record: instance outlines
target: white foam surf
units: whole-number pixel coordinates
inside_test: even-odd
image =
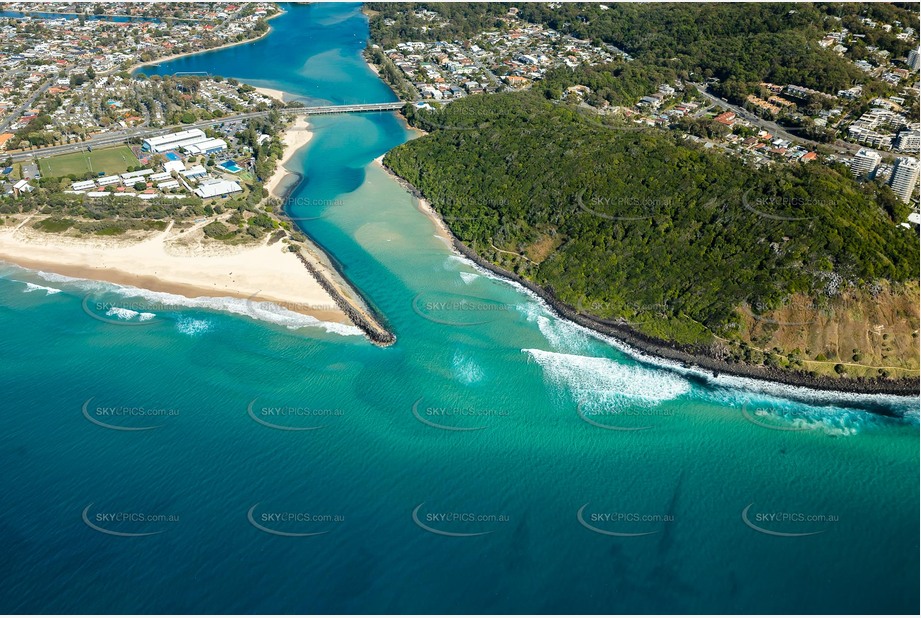
[[[157,314],[148,312],[140,312],[125,308],[117,307],[112,307],[107,311],[105,315],[111,317],[116,317],[122,320],[129,321],[135,318],[141,322],[148,321],[154,318]]]
[[[57,283],[68,283],[72,282],[83,281],[84,280],[80,279],[43,271],[36,271],[36,274],[45,280],[50,282]]]
[[[909,414],[896,418],[892,418],[871,412],[832,405],[825,406],[797,403],[776,397],[753,395],[741,405],[730,404],[730,407],[740,408],[740,412],[753,423],[785,430],[818,431],[836,437],[852,436],[865,429],[876,428],[895,423],[908,423],[918,426],[918,416]],[[722,406],[726,403],[719,401]]]
[[[481,381],[484,376],[484,372],[478,363],[459,351],[455,351],[453,358],[453,363],[454,373],[458,380],[465,384],[472,384]]]
[[[578,404],[591,406],[616,404],[626,402],[643,405],[656,405],[676,398],[688,392],[692,386],[687,380],[672,373],[637,365],[626,365],[608,358],[568,354],[535,349],[524,349],[523,352],[527,354],[541,366],[548,381],[560,387],[568,388]]]
[[[572,354],[584,354],[589,352],[592,339],[582,330],[572,323],[555,317],[544,315],[535,315],[533,319],[548,342],[556,351]]]
[[[508,285],[520,291],[530,299],[530,306],[525,305],[518,307],[527,318],[537,320],[537,316],[544,316],[552,320],[544,323],[543,334],[552,346],[560,345],[564,349],[579,349],[571,347],[579,342],[572,334],[582,333],[584,342],[592,339],[605,343],[634,359],[650,366],[664,369],[682,376],[692,376],[698,381],[707,384],[720,392],[727,403],[744,401],[753,393],[781,398],[788,401],[820,405],[838,405],[841,409],[854,407],[865,408],[883,406],[902,417],[918,419],[921,398],[912,396],[842,392],[823,390],[802,386],[796,386],[754,378],[721,374],[714,376],[712,371],[696,367],[685,367],[681,363],[649,354],[614,337],[602,334],[558,316],[542,298],[520,283],[501,277],[461,256],[455,255],[456,259],[471,266],[485,277]],[[551,328],[564,328],[559,332],[551,332]]]
[[[85,293],[110,293],[126,299],[143,299],[146,305],[161,313],[167,311],[179,311],[186,309],[211,310],[243,316],[256,320],[283,326],[290,329],[311,328],[320,328],[329,333],[345,336],[363,336],[362,331],[353,325],[322,321],[315,317],[292,311],[272,302],[263,302],[231,297],[196,297],[192,298],[170,293],[150,291],[140,288],[84,279],[80,279],[39,271],[38,275],[47,281],[67,284],[68,286]]]
[[[178,320],[176,324],[176,329],[182,333],[191,336],[196,336],[207,332],[211,330],[213,325],[210,321],[201,319],[183,317]]]
[[[39,291],[44,291],[48,295],[52,295],[60,293],[61,289],[56,288],[48,286],[44,286],[23,281],[14,280],[25,285],[24,293],[29,293]]]
[[[756,407],[747,413],[755,422],[785,430],[808,431],[818,431],[830,436],[841,437],[856,435],[858,431],[874,421],[866,414],[861,417],[851,411],[843,410],[822,413],[814,410],[799,410],[795,412],[784,412],[775,408],[763,407]]]

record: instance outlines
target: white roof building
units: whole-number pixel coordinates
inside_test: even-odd
[[[881,156],[879,153],[869,149],[863,148],[852,158],[851,165],[852,174],[856,177],[872,174],[880,164]]]
[[[91,180],[76,182],[72,184],[72,190],[80,192],[95,188],[95,181]]]
[[[170,173],[174,171],[181,172],[186,169],[184,163],[180,160],[171,160],[164,163],[164,173]]]
[[[121,182],[121,177],[117,175],[114,175],[96,179],[96,182],[100,187],[115,184]]]
[[[128,172],[120,175],[123,181],[128,182],[135,181],[144,177],[148,175],[153,174],[154,170],[150,169],[143,169],[133,172]]]
[[[918,183],[919,177],[919,161],[911,157],[900,157],[896,159],[895,167],[890,180],[890,185],[892,189],[903,202],[909,202],[912,195]]]
[[[185,143],[192,143],[188,140],[202,140],[207,139],[204,132],[200,129],[191,129],[162,136],[154,137],[143,140],[143,150],[158,153],[181,147]]]
[[[202,141],[197,141],[183,146],[182,150],[187,153],[192,155],[209,154],[219,152],[227,148],[227,143],[222,139],[207,139]]]
[[[208,180],[201,182],[195,192],[200,198],[205,199],[226,195],[242,191],[242,189],[238,183],[234,181],[219,179]]]
[[[201,165],[195,165],[179,173],[186,178],[193,178],[203,176],[207,174],[207,170]]]

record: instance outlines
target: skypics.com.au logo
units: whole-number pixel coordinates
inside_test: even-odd
[[[504,419],[510,416],[509,412],[504,410],[466,405],[454,405],[426,406],[422,403],[424,398],[420,398],[413,403],[412,412],[414,418],[423,424],[433,428],[447,431],[464,432],[479,431],[485,429],[496,419]]]
[[[644,513],[633,511],[599,511],[589,510],[590,503],[585,503],[578,511],[576,517],[580,525],[594,533],[606,536],[627,538],[651,536],[662,532],[664,526],[675,522],[674,515],[657,513]]]
[[[325,535],[333,531],[345,522],[345,516],[341,514],[314,512],[304,510],[270,509],[260,508],[263,503],[255,503],[247,512],[246,516],[249,523],[259,531],[275,536],[291,538],[298,538],[315,537]]]
[[[345,415],[345,411],[339,408],[302,405],[257,405],[258,398],[254,398],[247,406],[247,414],[254,421],[262,426],[277,430],[298,432],[318,430],[328,426]]]
[[[85,419],[97,426],[112,430],[131,432],[138,431],[147,431],[162,428],[168,419],[173,419],[179,416],[181,410],[177,407],[167,407],[129,404],[130,405],[91,405],[96,397],[91,397],[84,402],[81,409]]]
[[[84,508],[81,515],[83,523],[97,532],[111,536],[126,538],[134,538],[154,536],[166,532],[171,524],[177,524],[180,520],[179,515],[173,514],[152,513],[140,511],[118,510],[105,510],[93,509],[95,503],[91,503]]]
[[[426,503],[422,502],[412,510],[412,520],[421,529],[432,534],[448,537],[463,538],[478,537],[488,535],[496,531],[500,525],[505,524],[511,521],[510,517],[504,514],[488,513],[472,510],[458,511],[442,511],[422,510]]]
[[[774,510],[766,511],[753,509],[755,503],[751,503],[743,509],[741,516],[742,521],[746,526],[759,533],[771,536],[788,538],[807,537],[821,534],[829,530],[831,526],[841,521],[839,516],[834,514],[820,513],[807,513],[799,511]]]

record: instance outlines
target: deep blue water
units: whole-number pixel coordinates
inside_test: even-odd
[[[918,611],[918,399],[832,397],[724,377],[715,379],[645,363],[553,316],[532,297],[454,257],[409,195],[371,161],[412,136],[396,115],[375,113],[313,118],[314,139],[289,165],[305,177],[292,195],[292,214],[384,315],[399,337],[397,345],[383,350],[348,332],[264,315],[230,300],[185,308],[179,299],[4,267],[0,271],[1,383],[7,404],[0,418],[0,461],[5,499],[0,505],[0,612],[301,612],[510,612],[913,613]],[[395,100],[359,57],[368,29],[357,4],[288,5],[269,36],[255,43],[180,59],[144,72],[204,71],[274,88],[315,101],[341,103]],[[85,297],[136,310],[145,302],[151,319],[115,312],[102,322],[83,310]],[[866,412],[876,405],[903,417],[891,419]],[[145,409],[145,414],[106,414],[112,408]]]

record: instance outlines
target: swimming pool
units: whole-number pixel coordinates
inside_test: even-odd
[[[237,174],[243,170],[235,161],[229,160],[219,163],[217,166],[231,173]]]

